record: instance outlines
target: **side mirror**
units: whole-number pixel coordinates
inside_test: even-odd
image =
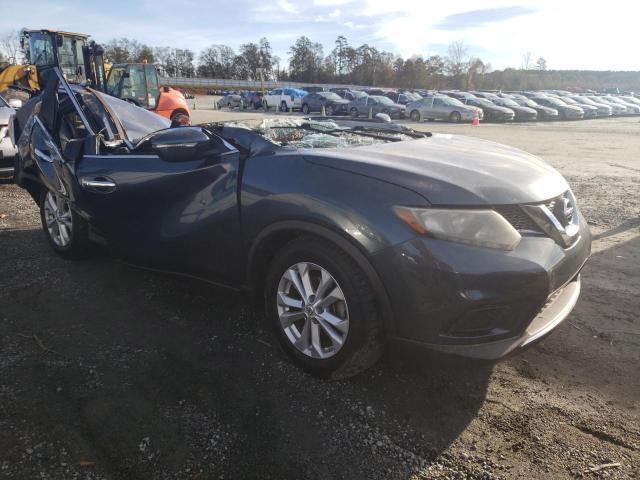
[[[8,102],[9,106],[12,108],[16,109],[16,110],[21,108],[23,105],[23,104],[22,100],[18,99],[10,99]]]
[[[175,162],[188,161],[200,159],[210,159],[228,150],[222,142],[212,138],[199,127],[182,127],[180,128],[172,128],[160,131],[150,138],[149,142],[152,150],[155,153],[163,160],[169,162]]]

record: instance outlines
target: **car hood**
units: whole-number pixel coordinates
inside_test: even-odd
[[[564,178],[553,168],[541,159],[517,149],[489,141],[456,135],[437,134],[429,138],[370,146],[329,150],[320,149],[306,150],[304,154],[308,161],[371,177],[407,188],[421,195],[433,205],[494,205],[539,202],[555,197],[569,188]]]
[[[9,107],[0,107],[0,126],[4,126],[8,125],[9,120],[10,116],[14,113],[14,109]]]
[[[507,114],[514,113],[512,109],[505,107],[497,105],[493,105],[491,106],[483,106],[479,107],[479,108],[487,110],[491,110]]]
[[[512,107],[506,107],[516,112],[525,113],[529,114],[533,114],[537,113],[535,109],[529,107],[521,106],[516,106]]]
[[[540,110],[546,113],[547,114],[553,115],[557,115],[558,114],[558,110],[553,108],[541,105],[539,105],[535,107],[536,110]],[[530,108],[535,108],[533,107],[532,107]]]
[[[340,104],[348,105],[350,102],[349,100],[341,99],[330,99],[332,100],[328,100],[327,103]]]

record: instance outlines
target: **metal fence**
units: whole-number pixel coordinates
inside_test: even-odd
[[[268,80],[262,81],[226,79],[197,78],[195,77],[162,77],[160,80],[162,85],[185,87],[217,88],[226,89],[232,88],[255,89],[269,89],[281,87],[297,88],[304,89],[305,87],[321,85],[328,88],[338,88],[361,89],[370,87],[359,85],[331,84],[310,83]]]

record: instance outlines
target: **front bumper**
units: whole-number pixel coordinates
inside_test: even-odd
[[[585,116],[584,112],[578,112],[571,110],[565,110],[563,113],[565,119],[583,119]]]
[[[580,218],[580,238],[569,248],[563,248],[550,238],[543,235],[525,234],[515,250],[508,252],[453,243],[425,237],[419,237],[381,252],[373,257],[373,263],[385,285],[393,313],[391,327],[394,340],[461,356],[488,359],[498,359],[545,336],[563,321],[576,303],[580,290],[580,272],[590,254],[591,238],[586,222]]]
[[[539,114],[535,113],[516,113],[515,118],[515,120],[522,121],[533,121],[537,120]]]

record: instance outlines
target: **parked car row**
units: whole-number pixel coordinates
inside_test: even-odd
[[[413,121],[438,120],[454,122],[470,122],[476,119],[497,122],[551,120],[568,120],[607,117],[614,115],[640,115],[640,99],[633,95],[622,95],[587,93],[580,94],[559,90],[533,91],[457,91],[453,90],[433,91],[390,90],[377,88],[358,90],[317,86],[303,90],[291,88],[276,88],[263,95],[257,92],[228,93],[219,102],[219,107],[228,107],[278,109],[282,111],[301,111],[305,114],[325,112],[326,115],[350,115],[355,118],[363,116],[374,116],[382,112],[393,118],[410,117]]]

